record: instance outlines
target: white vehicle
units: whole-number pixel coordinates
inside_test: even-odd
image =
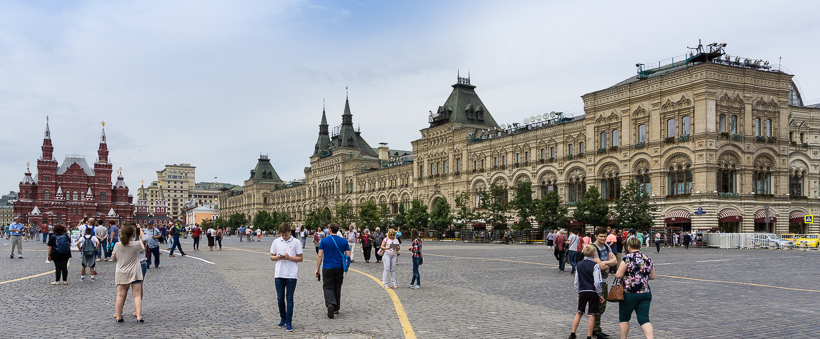
[[[795,247],[795,242],[788,240],[786,240],[775,234],[771,233],[756,233],[752,235],[752,241],[756,243],[759,242],[762,247],[766,248],[770,248],[774,246],[779,249],[782,249],[786,247],[793,248]]]

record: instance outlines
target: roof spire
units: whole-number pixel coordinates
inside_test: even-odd
[[[44,139],[51,139],[50,134],[49,122],[49,118],[47,115],[46,119],[47,121],[44,137]]]
[[[345,87],[346,91],[346,99],[349,98],[349,93],[348,86]]]

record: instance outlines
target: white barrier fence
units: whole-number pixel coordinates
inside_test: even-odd
[[[754,248],[759,245],[762,248],[770,248],[772,245],[777,248],[777,244],[767,237],[757,233],[707,233],[705,235],[708,247],[727,249],[735,249]]]

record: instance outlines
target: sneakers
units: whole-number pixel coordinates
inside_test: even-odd
[[[55,282],[51,282],[51,285],[58,285],[62,284],[58,281],[53,281]]]
[[[415,286],[411,288],[415,289],[419,289],[420,287],[420,285],[415,285]]]
[[[69,283],[66,281],[62,281],[62,285],[66,285]]]
[[[91,281],[96,281],[95,277],[93,274],[91,277]]]
[[[187,254],[182,254],[182,258],[183,257],[187,256]]]
[[[23,256],[21,255],[17,257],[20,259],[23,259]]]
[[[571,333],[569,337],[567,338],[570,339],[575,339],[577,338],[575,333]]]
[[[85,276],[83,275],[81,275],[80,280],[83,281],[85,280]]]
[[[334,317],[334,309],[332,305],[327,305],[327,316],[329,319],[333,319]]]
[[[283,327],[286,325],[286,321],[285,320],[281,320],[279,324],[278,323],[278,327],[282,328]]]
[[[291,323],[287,323],[285,327],[286,331],[291,332],[293,331],[292,325]]]

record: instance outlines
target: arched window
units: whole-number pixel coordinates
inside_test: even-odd
[[[548,180],[542,181],[541,195],[542,199],[548,192],[554,191],[557,192],[557,183],[555,179],[550,179]]]
[[[718,169],[717,178],[718,188],[718,192],[723,193],[737,193],[737,189],[736,170],[735,166],[724,165],[724,167]]]
[[[611,200],[618,199],[620,195],[620,179],[617,172],[603,175],[601,182],[601,197],[607,200]]]
[[[568,202],[574,203],[580,201],[583,197],[585,193],[586,189],[585,179],[583,177],[579,179],[570,179],[568,185]]]
[[[72,196],[72,200],[79,200],[78,198],[79,196],[77,191],[73,191]]]
[[[106,193],[104,192],[100,192],[100,200],[101,202],[105,202],[106,200]]]
[[[688,194],[691,194],[692,180],[692,175],[690,165],[683,166],[681,165],[669,167],[668,178],[668,195],[672,196]]]
[[[43,196],[45,200],[49,200],[50,198],[50,191],[47,189],[46,188],[43,192]]]
[[[674,138],[675,136],[676,122],[674,118],[667,120],[667,138]]]
[[[797,172],[790,174],[789,179],[789,193],[790,197],[804,197],[803,190],[803,177],[802,173]]]
[[[755,194],[771,194],[771,167],[760,167],[755,170],[753,179],[754,183],[753,182]]]
[[[651,194],[651,180],[647,169],[638,170],[635,179],[641,186],[641,191],[648,195]]]

